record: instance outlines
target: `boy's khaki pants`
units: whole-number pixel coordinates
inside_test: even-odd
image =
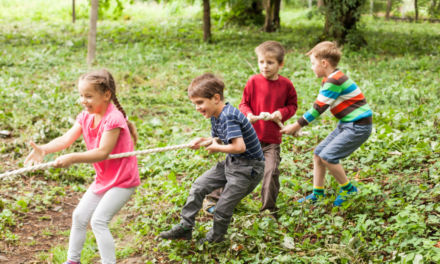
[[[259,211],[263,211],[267,209],[273,212],[277,211],[276,202],[280,187],[279,178],[280,173],[279,170],[279,165],[281,160],[280,153],[280,144],[270,144],[261,142],[261,147],[262,147],[265,159],[265,167],[263,179],[262,184],[261,196],[262,206]]]

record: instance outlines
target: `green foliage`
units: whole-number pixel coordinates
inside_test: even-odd
[[[365,0],[347,0],[343,1],[335,0],[324,0],[324,4],[322,8],[326,21],[324,34],[321,38],[326,39],[330,38],[338,41],[339,44],[348,43],[355,47],[363,46],[366,42],[357,30],[357,24],[360,19],[363,10],[362,8],[366,2]]]
[[[338,187],[333,178],[327,175],[327,198],[315,205],[299,205],[295,201],[312,190],[312,150],[334,127],[336,122],[330,114],[323,115],[320,120],[305,129],[310,132],[309,136],[297,138],[285,137],[282,146],[280,209],[278,222],[258,212],[260,187],[237,206],[226,241],[217,245],[197,246],[193,242],[157,240],[157,235],[179,221],[179,215],[193,180],[224,156],[210,155],[204,150],[183,150],[138,157],[142,183],[128,205],[111,226],[116,241],[118,261],[139,255],[143,262],[186,263],[411,263],[415,262],[436,263],[440,261],[439,248],[433,246],[440,240],[440,146],[438,137],[440,130],[439,83],[440,29],[438,24],[414,24],[383,21],[362,16],[363,34],[368,44],[356,51],[345,45],[340,68],[359,84],[374,112],[374,132],[367,143],[343,162],[349,176],[360,189],[359,194],[341,209],[331,207]],[[225,98],[235,106],[239,103],[246,80],[258,70],[254,47],[269,38],[279,41],[289,50],[281,74],[292,80],[298,92],[299,111],[291,122],[303,114],[314,101],[320,84],[310,69],[309,60],[305,55],[323,29],[324,22],[321,16],[307,16],[308,10],[285,9],[281,14],[284,25],[279,33],[263,34],[257,26],[224,26],[219,20],[214,23],[217,32],[211,45],[201,43],[200,8],[176,4],[164,5],[124,2],[124,14],[132,20],[101,20],[98,29],[98,67],[105,67],[113,73],[117,82],[118,96],[129,117],[137,126],[140,138],[137,150],[184,143],[196,136],[209,136],[210,123],[197,113],[187,98],[185,89],[193,77],[208,71],[221,75],[226,83]],[[81,108],[77,103],[76,83],[78,76],[88,70],[85,60],[88,22],[85,16],[71,25],[67,3],[54,1],[50,8],[30,3],[33,9],[16,11],[19,2],[0,0],[3,7],[0,11],[0,104],[0,129],[11,130],[13,139],[0,141],[0,156],[11,163],[0,163],[0,172],[22,166],[23,159],[29,151],[28,141],[46,142],[64,133],[73,123]],[[18,244],[21,239],[10,231],[21,223],[23,212],[44,211],[58,204],[68,185],[78,192],[84,192],[94,175],[91,165],[79,165],[65,170],[56,169],[34,172],[29,175],[1,181],[0,194],[4,207],[0,214],[0,240]],[[93,235],[89,232],[82,263],[96,263],[99,257]],[[52,259],[54,263],[62,263],[66,257],[67,243],[53,248],[50,252],[39,257],[42,262]],[[212,220],[201,212],[194,231],[194,240],[202,238],[212,225]],[[85,150],[84,143],[80,140],[66,152]],[[58,180],[59,186],[48,185],[46,180]],[[28,180],[33,189],[27,190],[22,183]],[[46,158],[52,161],[59,153]]]
[[[220,9],[222,11],[212,16],[212,18],[217,20],[221,23],[231,23],[241,25],[263,25],[265,17],[263,13],[263,6],[261,0],[243,0],[239,1],[235,0],[218,0],[214,2]]]

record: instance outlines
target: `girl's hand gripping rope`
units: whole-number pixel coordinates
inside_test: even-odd
[[[45,152],[42,148],[31,141],[32,142],[29,142],[33,149],[29,155],[26,158],[24,162],[24,165],[27,166],[31,166],[39,164],[42,162],[44,157],[46,153]]]

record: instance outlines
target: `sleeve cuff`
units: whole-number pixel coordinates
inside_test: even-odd
[[[302,118],[299,118],[297,122],[299,123],[301,127],[307,126],[309,124],[304,117],[300,117]]]

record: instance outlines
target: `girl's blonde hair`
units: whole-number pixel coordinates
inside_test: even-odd
[[[79,81],[86,81],[90,84],[94,86],[97,90],[103,93],[107,91],[111,91],[111,99],[117,108],[123,115],[126,118],[128,127],[129,129],[135,145],[136,145],[138,138],[137,130],[134,124],[128,120],[125,112],[123,108],[120,104],[117,98],[116,93],[116,85],[113,77],[110,72],[105,69],[100,69],[81,75]]]

